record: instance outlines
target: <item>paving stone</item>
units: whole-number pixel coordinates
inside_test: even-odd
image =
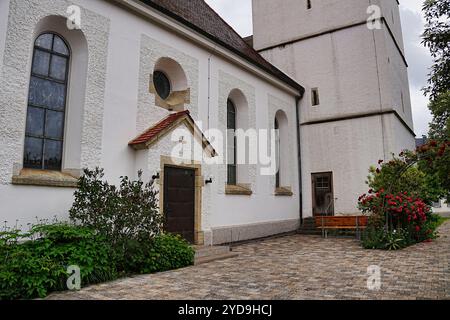
[[[333,238],[323,239],[319,236],[295,235],[240,245],[233,248],[233,252],[239,253],[238,257],[229,259],[167,272],[149,275],[141,275],[85,288],[78,292],[65,292],[51,294],[47,299],[131,299],[135,300],[158,299],[210,299],[219,300],[242,299],[324,299],[328,300],[343,299],[399,299],[403,300],[450,299],[450,222],[446,222],[440,229],[441,238],[429,243],[423,243],[395,252],[363,249],[355,239]],[[367,288],[367,268],[371,265],[378,265],[381,269],[381,290],[372,291]]]

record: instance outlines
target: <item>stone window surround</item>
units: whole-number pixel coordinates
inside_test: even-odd
[[[12,180],[12,184],[17,185],[41,186],[50,187],[77,188],[78,184],[78,178],[81,176],[80,171],[73,170],[55,171],[44,170],[34,169],[21,169],[18,173],[13,175]]]
[[[274,196],[293,196],[292,188],[290,187],[277,187],[279,188],[275,188]]]
[[[225,187],[225,194],[228,195],[237,195],[250,196],[254,193],[253,192],[251,188],[251,184],[237,183],[239,184],[234,185],[230,185],[226,184]]]
[[[256,109],[255,88],[241,79],[220,69],[219,71],[219,115],[218,113],[219,128],[225,132],[227,125],[227,105],[228,99],[232,100],[236,108],[237,114],[237,127],[242,129],[256,127]],[[244,170],[244,166],[238,166],[237,171],[237,185],[233,186],[227,185],[227,171],[226,166],[219,175],[218,180],[220,187],[218,193],[228,195],[245,195],[250,196],[256,192],[257,187],[256,183],[257,169],[257,165],[246,165]]]
[[[66,23],[66,10],[70,3],[64,0],[57,3],[45,0],[32,0],[25,2],[17,0],[12,0],[11,5],[18,10],[9,12],[8,30],[15,30],[7,34],[6,43],[9,50],[5,50],[3,74],[8,74],[12,77],[17,77],[17,83],[22,83],[24,90],[18,91],[6,82],[0,90],[0,94],[4,94],[3,99],[11,104],[11,114],[15,114],[17,118],[5,118],[8,122],[16,124],[13,131],[7,123],[0,123],[3,128],[11,133],[6,140],[5,145],[11,146],[6,151],[9,156],[1,159],[0,184],[8,184],[75,188],[81,172],[81,167],[89,167],[97,164],[101,153],[101,126],[104,96],[106,72],[106,61],[110,20],[89,10],[81,7],[84,22],[81,30],[68,32],[60,27]],[[23,155],[24,133],[22,129],[26,117],[24,113],[27,99],[31,64],[31,54],[24,47],[29,48],[39,34],[44,32],[54,32],[63,36],[69,43],[74,57],[80,57],[79,61],[72,60],[70,69],[71,77],[75,74],[77,80],[84,74],[85,83],[69,90],[69,95],[77,92],[74,97],[77,113],[83,120],[81,124],[71,121],[66,123],[75,123],[77,134],[71,139],[79,143],[73,148],[64,147],[62,171],[52,171],[28,169],[23,168]],[[83,92],[82,98],[77,94],[94,84],[99,89],[89,93]],[[20,24],[21,28],[10,27],[12,22]],[[80,67],[83,61],[90,61],[84,67]],[[68,102],[71,106],[71,96],[68,96]],[[9,93],[14,89],[14,98]],[[68,157],[67,152],[73,153]],[[19,55],[13,52],[22,52]],[[65,127],[65,136],[68,134]]]
[[[153,73],[149,77],[149,92],[155,96],[155,105],[170,111],[177,111],[177,112],[185,110],[185,105],[191,104],[190,89],[186,73],[181,64],[175,59],[167,57],[161,57],[156,62],[153,69]],[[166,99],[161,98],[157,92],[154,84],[153,75],[155,71],[163,72],[167,77],[171,86],[171,91],[169,95]]]
[[[193,117],[197,119],[198,113],[199,60],[190,56],[185,52],[180,51],[145,34],[141,34],[139,69],[139,76],[138,101],[136,121],[137,125],[137,131],[140,132],[146,130],[148,126],[156,123],[162,118],[169,114],[166,103],[160,99],[156,93],[152,88],[153,82],[150,76],[156,70],[168,73],[166,68],[167,64],[157,64],[164,59],[169,59],[175,61],[182,69],[186,77],[186,82],[179,86],[175,83],[171,83],[174,91],[178,91],[187,90],[189,85],[189,92],[185,92],[185,97],[189,97],[189,100],[185,99],[184,102],[183,110],[189,110]],[[179,96],[173,98],[180,99]],[[149,92],[154,91],[155,93]]]
[[[291,121],[289,121],[289,117],[293,117],[292,111],[288,103],[275,96],[268,94],[269,116],[269,120],[268,124],[269,128],[274,128],[274,120],[280,112],[283,112],[284,116],[288,119],[287,126],[288,133],[286,138],[288,139],[288,145],[291,145],[291,142],[295,140],[292,135],[294,128],[291,126],[293,125]],[[284,179],[284,185],[283,182],[283,178],[281,181],[281,186],[277,189],[275,181],[275,176],[273,176],[270,183],[274,186],[274,191],[273,195],[277,197],[283,196],[284,197],[289,197],[294,195],[292,184],[293,183],[292,178],[288,179],[289,180]],[[285,164],[287,168],[292,168],[293,162],[295,161],[291,155],[287,155],[288,159],[286,164]]]
[[[202,174],[202,166],[200,162],[191,160],[188,164],[186,160],[176,159],[169,156],[165,156],[161,155],[160,160],[159,197],[159,201],[160,213],[163,214],[162,209],[160,208],[164,208],[164,175],[165,167],[170,167],[190,169],[195,169],[195,202],[194,225],[194,245],[204,245],[204,232],[202,229],[202,198],[203,188],[205,185],[204,178]],[[182,162],[182,165],[178,164]]]

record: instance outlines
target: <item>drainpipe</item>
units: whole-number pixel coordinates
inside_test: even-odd
[[[299,194],[299,206],[300,224],[302,227],[303,223],[303,213],[302,204],[303,200],[302,187],[302,172],[301,151],[301,133],[300,128],[301,130],[300,121],[300,102],[303,97],[303,93],[302,91],[301,95],[296,97],[296,107],[295,105],[296,112],[297,134],[297,145],[298,153],[297,158],[298,156],[298,172]]]

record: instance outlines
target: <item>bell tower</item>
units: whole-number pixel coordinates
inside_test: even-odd
[[[398,153],[402,150],[414,148],[414,135],[407,68],[408,64],[405,57],[398,0],[253,0],[253,47],[272,63],[295,79],[307,89],[300,105],[300,114],[302,161],[303,212],[306,217],[315,214],[357,214],[357,197],[369,189],[365,183],[369,167],[377,163],[378,159],[388,160],[392,153]],[[315,175],[329,175],[330,190],[324,199],[316,199],[320,187],[314,180]],[[323,200],[331,203],[319,204]]]

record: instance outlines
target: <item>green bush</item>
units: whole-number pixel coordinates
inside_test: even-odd
[[[127,248],[123,251],[127,253],[123,259],[119,260],[120,268],[126,274],[140,273],[143,274],[159,272],[182,268],[193,264],[194,260],[194,251],[187,241],[177,235],[167,234],[162,234],[147,242],[128,241],[126,244]]]
[[[13,231],[0,233],[0,299],[27,299],[46,296],[49,292],[54,291],[67,290],[66,283],[68,277],[67,266],[75,265],[80,267],[82,286],[111,280],[116,278],[117,274],[114,262],[110,260],[113,255],[112,248],[104,238],[96,235],[92,230],[88,228],[59,223],[50,225],[38,225],[31,228],[30,232],[24,233]]]
[[[151,248],[146,259],[146,264],[142,271],[145,273],[149,273],[165,271],[182,268],[194,264],[194,249],[189,244],[189,243],[177,235],[167,234],[163,234],[153,239],[151,243]]]
[[[399,229],[391,231],[387,231],[382,228],[376,228],[369,226],[365,231],[362,238],[362,246],[366,249],[396,250],[404,248],[411,244],[411,240],[409,238],[409,233],[403,229]]]
[[[425,241],[430,241],[437,238],[437,229],[443,221],[439,215],[434,214],[430,214],[427,219],[422,225],[419,231],[411,230],[412,226],[390,230],[386,230],[383,225],[376,222],[370,218],[368,227],[364,232],[362,238],[362,246],[367,249],[397,250],[405,248],[411,245]]]
[[[126,177],[122,177],[119,189],[103,180],[103,170],[97,169],[93,171],[86,170],[78,185],[79,189],[75,193],[75,201],[70,211],[72,221],[83,226],[60,223],[34,225],[28,233],[14,230],[0,232],[0,299],[25,299],[46,296],[49,292],[67,290],[67,266],[79,266],[81,274],[81,282],[83,286],[112,280],[120,276],[166,271],[192,265],[194,260],[194,251],[188,243],[179,236],[162,233],[162,218],[158,210],[156,193],[151,184],[143,184],[140,171],[138,181],[131,181]]]
[[[74,193],[75,200],[69,212],[71,220],[85,226],[91,227],[106,237],[114,246],[121,247],[126,247],[125,243],[130,240],[139,241],[145,241],[150,238],[157,235],[161,232],[163,219],[159,212],[157,194],[150,182],[146,184],[141,180],[142,172],[138,172],[138,180],[132,181],[127,177],[121,177],[120,187],[109,184],[104,178],[104,173],[103,169],[96,168],[95,170],[84,170],[84,175],[79,179],[78,186],[78,190]]]
[[[369,168],[369,175],[366,182],[371,189],[377,191],[383,189],[392,194],[407,192],[411,196],[422,199],[426,203],[430,205],[433,201],[437,201],[442,192],[437,184],[434,176],[424,173],[418,165],[412,165],[407,157],[410,154],[405,150],[397,157],[393,155],[393,159],[386,163],[380,160],[378,167],[373,166]]]

